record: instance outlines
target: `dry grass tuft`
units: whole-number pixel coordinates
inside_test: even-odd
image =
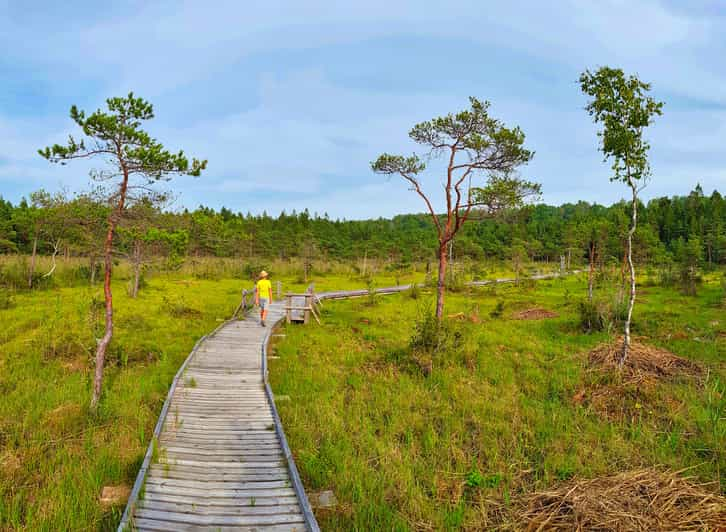
[[[0,478],[5,477],[9,479],[13,478],[14,474],[19,471],[22,465],[22,461],[19,454],[9,450],[0,453]]]
[[[556,312],[541,308],[531,308],[529,309],[523,310],[513,315],[513,319],[520,320],[538,320],[542,319],[555,318],[560,315]]]
[[[648,418],[655,422],[669,422],[674,405],[665,403],[658,391],[659,383],[685,379],[697,379],[704,374],[703,368],[696,363],[665,350],[634,341],[624,364],[620,369],[619,362],[622,345],[622,337],[617,341],[599,346],[589,353],[589,363],[592,371],[604,377],[591,379],[571,398],[575,404],[587,404],[602,416],[613,421],[632,420]]]
[[[619,369],[627,382],[639,382],[645,380],[667,380],[685,376],[690,377],[697,377],[703,374],[703,368],[694,362],[674,354],[666,350],[632,341],[629,353],[621,369],[619,363],[622,346],[622,338],[619,338],[615,343],[601,345],[589,353],[589,362],[592,367],[608,371]]]
[[[723,530],[726,526],[726,498],[711,492],[712,484],[697,484],[675,472],[665,472],[658,469],[643,469],[590,480],[581,480],[568,482],[555,489],[536,493],[524,497],[521,502],[523,510],[514,523],[515,528],[531,531],[548,530],[648,531],[659,530]]]
[[[90,369],[90,365],[87,357],[80,357],[76,358],[70,359],[61,362],[61,366],[70,373],[77,372],[86,372]]]
[[[124,505],[130,496],[131,488],[125,485],[120,485],[116,486],[104,486],[99,501],[102,506],[108,508],[108,507]]]

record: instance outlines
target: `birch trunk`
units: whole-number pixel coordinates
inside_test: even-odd
[[[629,272],[630,290],[627,314],[624,327],[624,337],[621,357],[618,365],[622,367],[629,353],[631,341],[631,333],[630,329],[633,309],[636,295],[636,284],[635,271],[632,256],[632,239],[637,226],[637,189],[633,183],[629,181],[632,191],[632,205],[631,226],[628,232],[626,253]]]

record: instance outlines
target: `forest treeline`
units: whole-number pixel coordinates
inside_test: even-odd
[[[224,207],[219,211],[206,207],[175,212],[163,210],[154,204],[141,201],[130,206],[116,237],[119,254],[132,258],[143,253],[162,254],[181,260],[187,256],[282,258],[298,257],[319,260],[383,259],[403,264],[415,261],[430,261],[436,256],[437,242],[431,219],[427,214],[408,214],[369,220],[335,220],[306,211],[282,213],[278,217],[235,213]],[[582,201],[555,206],[540,204],[514,210],[495,220],[486,219],[466,225],[455,240],[452,253],[455,258],[546,261],[559,261],[561,256],[576,264],[593,258],[601,262],[621,260],[624,239],[628,225],[628,204],[621,202],[608,207]],[[41,191],[15,204],[0,198],[0,252],[30,254],[63,254],[67,256],[100,257],[102,238],[108,207],[88,196],[68,197]],[[689,195],[657,198],[640,204],[635,253],[640,262],[666,263],[685,253],[696,254],[703,265],[726,264],[726,200],[717,190],[707,196],[698,185]]]

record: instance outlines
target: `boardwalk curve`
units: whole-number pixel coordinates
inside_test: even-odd
[[[267,377],[267,347],[272,329],[284,316],[283,303],[277,302],[270,306],[268,320],[271,326],[262,329],[256,319],[227,321],[210,334],[199,340],[174,378],[120,524],[118,530],[161,531],[195,530],[199,529],[296,532],[319,530],[286,440]],[[361,297],[369,294],[368,290],[344,290],[316,294],[317,300]],[[410,290],[410,284],[375,290],[380,296]],[[514,278],[471,283],[474,286],[515,282]],[[558,273],[534,276],[538,280],[559,277]]]

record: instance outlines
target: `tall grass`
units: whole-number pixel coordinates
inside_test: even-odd
[[[179,263],[170,264],[164,257],[149,257],[144,270],[146,277],[160,276],[164,278],[212,280],[235,279],[252,282],[260,271],[264,269],[276,276],[305,286],[304,273],[305,261],[299,258],[277,259],[257,257],[224,258],[201,256],[189,256]],[[364,268],[361,261],[332,261],[320,259],[310,262],[309,280],[322,279],[345,279],[348,285],[362,288],[373,277],[380,286],[391,286],[405,284],[414,279],[424,281],[426,263],[394,263],[390,261],[367,259]],[[56,268],[50,276],[52,261],[50,257],[39,255],[36,259],[35,273],[33,277],[33,286],[37,289],[84,286],[91,285],[91,261],[85,257],[56,257]],[[451,282],[453,289],[461,288],[464,282],[514,276],[508,263],[498,262],[475,263],[466,259],[451,265],[450,271],[455,272]],[[13,290],[27,289],[31,258],[25,255],[0,255],[0,287]],[[132,265],[121,257],[114,261],[113,279],[129,282],[132,277]],[[526,272],[533,273],[553,271],[554,265],[534,262],[526,267]],[[103,277],[102,264],[96,262],[95,283],[100,283]]]
[[[418,319],[421,309],[433,303],[433,292],[424,290],[417,299],[400,296],[384,296],[374,308],[362,300],[327,302],[323,327],[285,326],[286,337],[276,348],[279,358],[271,361],[270,373],[274,392],[293,398],[278,407],[307,490],[332,489],[340,501],[339,507],[317,513],[324,530],[493,529],[506,520],[508,501],[519,494],[553,485],[574,476],[591,477],[632,467],[660,464],[675,470],[693,466],[691,473],[703,481],[717,481],[725,491],[726,435],[720,427],[726,402],[723,392],[726,354],[726,323],[719,305],[720,287],[714,278],[704,286],[698,298],[686,298],[673,289],[650,288],[641,295],[635,314],[634,333],[710,368],[710,383],[680,382],[656,384],[649,397],[653,404],[640,404],[638,395],[622,399],[637,416],[610,421],[575,398],[590,378],[586,354],[599,343],[613,339],[604,332],[581,333],[576,296],[586,292],[585,279],[559,279],[522,287],[504,286],[487,288],[469,295],[449,294],[446,313],[453,316],[443,333]],[[536,307],[557,311],[559,318],[526,322],[510,319],[516,311]],[[434,353],[432,372],[410,361],[422,351]],[[441,333],[456,339],[442,342]]]

